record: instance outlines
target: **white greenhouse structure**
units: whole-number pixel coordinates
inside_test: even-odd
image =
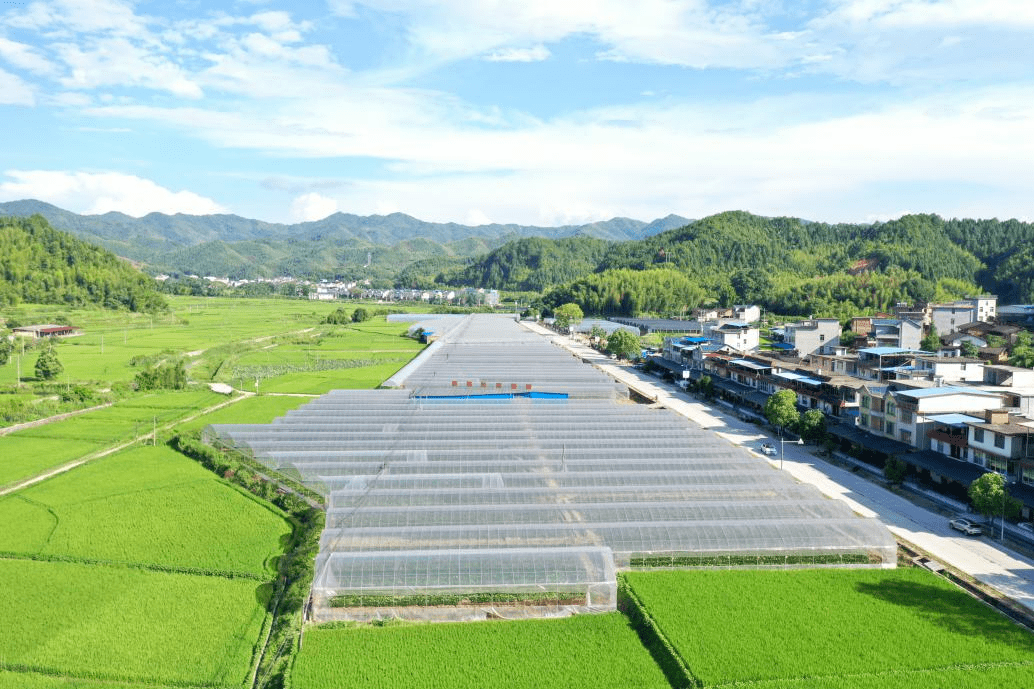
[[[896,544],[888,530],[876,520],[859,518],[842,502],[825,498],[813,486],[800,484],[762,459],[668,410],[634,403],[611,378],[509,318],[480,315],[421,323],[437,340],[386,384],[393,389],[334,391],[267,425],[214,425],[205,430],[207,442],[247,453],[265,465],[296,478],[326,496],[327,514],[313,589],[314,619],[367,619],[391,615],[422,619],[471,619],[488,616],[514,617],[615,609],[617,571],[630,568],[697,566],[895,566]]]

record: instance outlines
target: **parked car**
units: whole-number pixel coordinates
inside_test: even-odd
[[[1017,528],[1022,531],[1029,535],[1034,536],[1034,523],[1028,522],[1022,522],[1017,524]]]
[[[773,456],[777,454],[776,449],[773,444],[769,443],[764,443],[761,448],[762,453],[766,455]]]
[[[981,535],[983,531],[980,525],[963,518],[957,518],[951,520],[949,524],[951,528],[962,532],[968,535]]]

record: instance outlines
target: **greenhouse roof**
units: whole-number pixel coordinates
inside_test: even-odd
[[[333,391],[266,425],[217,425],[206,428],[206,439],[248,452],[262,463],[301,480],[326,496],[327,514],[314,587],[316,606],[331,620],[333,597],[361,593],[394,596],[441,591],[583,591],[586,609],[613,609],[617,597],[614,571],[646,556],[709,554],[779,557],[862,555],[888,565],[896,560],[894,539],[880,523],[855,516],[843,502],[825,499],[814,487],[799,484],[761,458],[670,411],[632,403],[615,381],[507,317],[478,316],[461,319],[394,380],[395,389]],[[511,391],[556,393],[560,398],[509,395]]]

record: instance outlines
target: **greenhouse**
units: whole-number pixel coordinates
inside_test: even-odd
[[[207,442],[243,451],[270,467],[294,476],[326,496],[327,516],[313,589],[315,619],[368,619],[389,614],[424,619],[466,619],[488,616],[556,615],[615,608],[615,570],[633,567],[724,566],[894,566],[897,546],[880,522],[855,516],[843,502],[828,499],[744,449],[666,409],[633,403],[611,378],[507,317],[475,316],[418,324],[439,338],[389,382],[395,389],[334,391],[267,425],[216,425],[206,429]]]

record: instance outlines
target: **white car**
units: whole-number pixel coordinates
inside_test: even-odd
[[[961,518],[951,519],[949,523],[951,528],[962,532],[968,535],[981,535],[983,532],[982,527],[978,524],[974,523],[967,519]]]
[[[764,443],[761,448],[761,452],[766,455],[773,456],[777,454],[776,448],[770,443]]]

